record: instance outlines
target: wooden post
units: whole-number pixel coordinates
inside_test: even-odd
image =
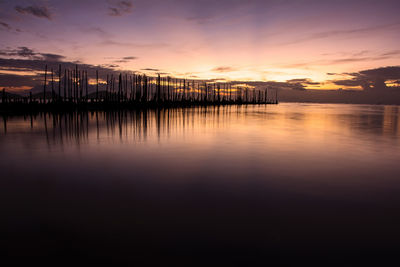
[[[64,73],[64,92],[63,101],[66,101],[66,87],[67,81],[67,77],[66,73],[67,75],[67,71],[65,68]]]
[[[47,64],[45,67],[45,74],[44,81],[43,96],[43,101],[44,105],[46,103],[45,99],[46,95],[46,91],[47,75]]]
[[[168,75],[167,80],[167,101],[171,100],[170,99],[170,78]]]
[[[51,90],[52,94],[52,103],[54,103],[55,96],[54,87],[54,79],[53,74],[53,70],[51,67],[51,84],[52,92]]]
[[[86,104],[88,101],[88,74],[86,70],[85,72],[85,76],[86,80],[85,85],[86,89],[85,87],[86,99]]]
[[[78,102],[78,80],[79,82],[78,77],[78,65],[76,65],[75,76],[75,101]]]
[[[218,92],[218,97],[217,95],[218,99],[218,104],[220,101],[220,85],[219,82],[217,86]]]
[[[264,102],[267,103],[268,101],[267,95],[268,91],[267,87],[265,90],[265,97],[263,98],[265,98]]]
[[[121,98],[121,93],[122,89],[121,91],[122,81],[122,77],[120,72],[119,76],[118,89],[118,102],[120,102]]]
[[[58,89],[58,99],[61,99],[61,64],[59,64],[59,74]]]
[[[157,81],[157,85],[156,98],[157,102],[160,102],[161,88],[161,81],[160,74],[158,74]]]
[[[98,70],[96,70],[96,102],[100,101],[99,100],[98,83],[99,78],[98,75]]]

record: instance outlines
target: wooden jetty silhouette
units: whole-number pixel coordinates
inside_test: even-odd
[[[95,92],[89,93],[89,84],[88,71],[80,69],[77,64],[73,69],[64,69],[59,65],[57,73],[52,69],[48,70],[46,64],[44,73],[43,92],[34,94],[30,91],[28,96],[21,96],[13,94],[9,94],[3,89],[1,100],[2,110],[13,109],[34,109],[38,110],[65,109],[75,108],[86,109],[127,108],[140,108],[177,107],[205,105],[278,104],[277,91],[274,96],[267,88],[259,90],[238,86],[228,82],[221,82],[183,79],[170,77],[153,77],[142,74],[106,74],[102,83],[97,69],[95,83],[90,85],[95,87]]]

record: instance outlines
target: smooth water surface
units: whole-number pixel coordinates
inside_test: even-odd
[[[100,112],[11,116],[1,118],[0,139],[1,172],[0,187],[2,219],[0,223],[3,243],[8,254],[19,260],[22,254],[37,260],[50,259],[60,262],[72,262],[78,258],[88,262],[134,262],[141,260],[149,263],[170,261],[192,265],[206,263],[269,262],[292,263],[302,259],[335,259],[351,255],[354,260],[370,255],[382,261],[395,254],[400,237],[400,106],[390,106],[282,103],[278,105],[256,105],[140,111]]]

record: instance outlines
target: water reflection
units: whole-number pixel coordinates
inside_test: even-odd
[[[315,137],[328,133],[345,135],[350,133],[356,135],[373,135],[396,139],[400,134],[400,110],[398,106],[313,105],[288,104],[282,104],[276,107],[263,105],[257,106],[202,107],[194,108],[168,109],[135,111],[83,112],[78,112],[62,114],[52,113],[41,113],[22,116],[5,116],[1,118],[3,127],[0,133],[0,142],[6,143],[8,136],[14,140],[20,138],[32,138],[31,142],[38,142],[45,140],[49,147],[59,146],[109,142],[131,143],[138,142],[162,142],[173,137],[182,137],[198,132],[203,132],[212,129],[246,128],[246,131],[260,131],[264,129],[271,137],[279,131],[283,134],[287,132],[295,133],[299,131],[303,134],[307,132]]]

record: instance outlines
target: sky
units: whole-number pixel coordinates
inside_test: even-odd
[[[153,75],[158,74],[193,79],[213,79],[233,81],[256,81],[303,89],[352,89],[359,90],[377,87],[400,87],[400,60],[400,0],[338,0],[334,1],[308,0],[125,0],[70,0],[0,0],[0,88],[15,89],[28,89],[32,87],[32,77],[36,75],[46,62],[60,62],[85,64],[107,71],[133,71]]]

